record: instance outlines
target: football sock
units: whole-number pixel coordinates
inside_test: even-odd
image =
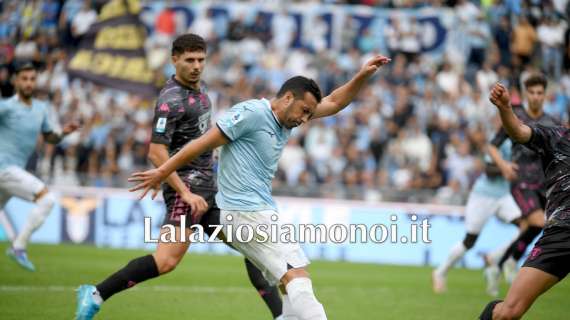
[[[326,320],[327,318],[322,304],[318,302],[313,292],[311,279],[302,277],[304,278],[296,278],[290,281],[286,286],[287,291],[291,306],[299,320]]]
[[[147,255],[132,260],[123,268],[112,275],[96,286],[97,289],[102,299],[106,300],[114,294],[129,288],[139,283],[149,279],[157,277],[159,274],[157,266],[153,256],[151,255]]]
[[[513,242],[509,248],[505,253],[501,259],[498,266],[502,269],[504,263],[511,255],[517,262],[525,252],[528,246],[538,235],[542,230],[542,228],[534,226],[529,226],[528,229],[521,233],[517,239]]]
[[[450,268],[460,259],[461,259],[467,250],[464,245],[463,241],[462,241],[453,246],[445,262],[439,266],[436,270],[437,274],[442,275],[442,276],[446,275]]]
[[[31,235],[35,230],[41,226],[49,214],[50,214],[51,210],[55,203],[56,199],[54,195],[49,191],[36,201],[36,206],[31,210],[27,221],[23,228],[16,238],[13,243],[13,247],[16,249],[25,249]]]
[[[245,259],[246,268],[250,281],[266,304],[270,310],[274,318],[276,318],[282,314],[283,306],[279,292],[278,288],[275,286],[271,286],[267,280],[263,276],[260,270],[247,259]]]

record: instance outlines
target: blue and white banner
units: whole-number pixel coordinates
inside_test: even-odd
[[[202,2],[191,4],[167,4],[163,2],[146,1],[141,13],[141,18],[151,36],[163,19],[171,19],[176,33],[183,33],[193,29],[202,30],[198,25],[204,17],[214,23],[214,30],[218,37],[227,36],[229,21],[240,19],[248,25],[258,22],[257,29],[269,31],[271,39],[280,38],[291,39],[289,47],[313,50],[329,49],[338,50],[342,47],[343,37],[349,36],[353,39],[359,39],[365,36],[377,42],[376,47],[383,52],[387,51],[389,34],[387,29],[398,20],[400,26],[406,27],[413,21],[417,24],[420,52],[434,54],[443,53],[450,32],[456,29],[458,21],[452,9],[434,8],[399,10],[378,9],[366,6],[344,5],[334,5],[311,3],[298,3],[281,6],[275,3],[247,3]]]
[[[405,265],[437,265],[444,259],[453,245],[464,238],[465,231],[462,207],[423,204],[346,201],[325,199],[283,198],[277,197],[281,222],[297,225],[323,225],[331,230],[335,227],[361,225],[369,231],[380,225],[386,226],[387,241],[362,241],[359,233],[354,242],[349,237],[339,243],[330,240],[325,243],[306,243],[301,245],[311,259]],[[93,244],[101,247],[155,249],[156,243],[144,243],[145,217],[150,217],[150,237],[157,239],[165,211],[163,202],[146,199],[138,202],[134,195],[120,189],[76,188],[55,189],[60,198],[44,225],[33,234],[31,242],[56,244],[66,242],[70,243]],[[482,267],[481,253],[491,251],[513,239],[517,232],[516,228],[492,218],[483,230],[475,246],[460,263],[464,267],[475,268]],[[21,229],[33,204],[14,198],[8,202],[1,219],[0,240],[6,240]],[[238,254],[222,243],[198,243],[191,246],[190,252],[222,254]]]

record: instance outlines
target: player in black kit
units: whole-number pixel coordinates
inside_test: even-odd
[[[503,85],[496,84],[491,93],[490,100],[496,105],[499,110],[504,129],[513,141],[523,145],[536,153],[538,163],[544,171],[544,185],[546,192],[546,221],[543,234],[537,242],[514,281],[503,303],[499,300],[490,302],[479,317],[484,320],[520,319],[538,297],[566,276],[570,271],[570,129],[561,126],[549,127],[537,123],[529,124],[522,123],[511,107],[509,94]]]
[[[148,157],[154,166],[160,166],[189,142],[202,136],[210,127],[211,103],[205,87],[200,80],[206,57],[206,44],[200,36],[193,34],[179,36],[172,44],[172,60],[176,68],[176,74],[168,81],[160,93],[156,105]],[[220,212],[215,202],[215,195],[217,191],[216,178],[214,173],[212,151],[203,154],[193,161],[180,168],[167,179],[167,184],[163,184],[163,195],[167,210],[163,225],[173,225],[176,229],[176,235],[183,233],[186,240],[193,231],[189,228],[194,224],[200,224],[205,232],[211,236],[214,228],[209,225],[219,225]],[[190,242],[159,242],[155,253],[131,260],[126,266],[96,286],[82,285],[78,291],[77,319],[92,319],[99,309],[102,303],[116,293],[129,288],[143,281],[154,278],[172,271],[180,262],[189,248]],[[277,287],[269,285],[260,272],[253,264],[246,260],[246,266],[250,280],[268,306],[275,319],[282,314],[282,303]],[[184,230],[180,230],[181,220],[186,222]],[[161,234],[171,230],[163,227]]]
[[[501,170],[502,174],[511,182],[511,192],[515,201],[521,210],[522,216],[517,222],[523,231],[507,250],[500,261],[492,263],[486,272],[489,287],[498,287],[498,275],[504,264],[507,282],[511,282],[516,272],[516,262],[522,257],[528,246],[540,233],[544,225],[545,192],[544,183],[545,178],[540,158],[540,154],[517,141],[513,141],[512,152],[512,163],[504,161],[501,157],[498,148],[508,137],[506,130],[502,128],[493,139],[489,148],[489,153]],[[519,120],[530,126],[538,124],[549,127],[559,125],[559,121],[544,113],[543,106],[547,84],[546,78],[540,74],[532,74],[524,81],[525,93],[528,104],[527,109],[521,106],[513,107],[513,111]],[[509,259],[510,263],[505,264],[505,262]]]

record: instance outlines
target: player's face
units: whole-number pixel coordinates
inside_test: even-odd
[[[177,77],[187,83],[191,84],[195,84],[199,82],[205,64],[206,54],[204,51],[187,51],[181,54],[173,56],[173,62],[175,66],[176,72]]]
[[[292,93],[288,92],[285,96],[287,105],[284,124],[287,128],[291,128],[299,126],[309,121],[312,117],[315,111],[318,104],[316,99],[313,95],[308,92],[304,93],[303,99],[296,99]]]
[[[15,88],[18,94],[24,98],[27,99],[31,98],[36,86],[36,80],[37,74],[35,70],[25,70],[20,72],[16,75],[15,82]]]
[[[526,95],[530,110],[537,111],[541,110],[545,99],[545,88],[541,85],[533,85],[535,86],[531,86],[526,89]]]

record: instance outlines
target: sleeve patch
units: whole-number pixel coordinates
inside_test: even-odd
[[[155,132],[160,133],[164,133],[166,129],[167,119],[168,118],[162,117],[158,119],[155,129]]]

